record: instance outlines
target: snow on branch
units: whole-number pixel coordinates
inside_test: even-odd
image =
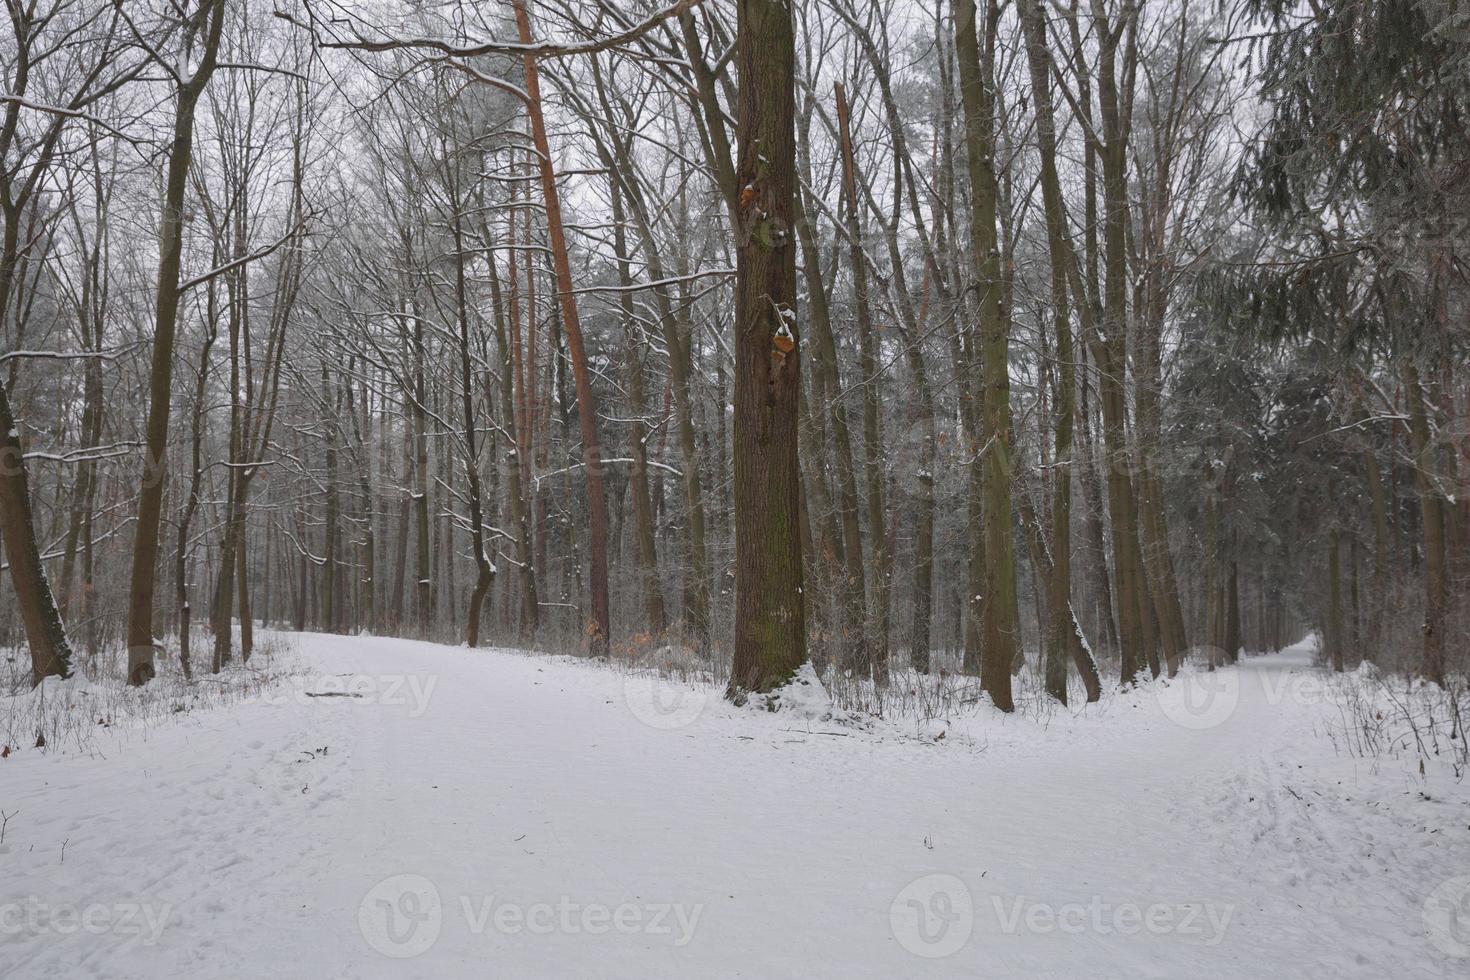
[[[0,93],[0,103],[8,103],[34,111],[83,120],[97,126],[116,138],[125,142],[136,144],[139,140],[114,127],[95,115],[75,109],[32,101],[21,96],[8,93]]]
[[[304,229],[306,221],[305,216],[277,240],[270,244],[185,281],[180,286],[178,292],[183,293],[214,278],[227,273],[239,267],[268,257]]]
[[[93,461],[114,458],[128,454],[133,449],[141,447],[145,444],[138,441],[126,441],[103,446],[84,448],[61,453],[57,453],[38,450],[24,453],[23,458],[27,460],[35,459],[63,463],[73,463]]]
[[[95,358],[106,361],[111,360],[117,356],[118,351],[94,351],[66,352],[42,350],[17,350],[0,355],[0,365],[12,359],[27,359],[70,360]]]
[[[633,284],[627,286],[597,285],[578,288],[573,290],[573,294],[638,292],[650,289],[658,289],[703,278],[714,277],[728,278],[737,274],[734,268],[723,268],[702,271],[683,276],[670,277],[654,281]]]
[[[642,21],[620,32],[597,39],[575,43],[563,43],[547,41],[528,43],[491,39],[462,44],[431,37],[369,37],[361,32],[355,18],[336,16],[323,20],[317,16],[310,2],[303,3],[308,22],[304,23],[285,11],[278,9],[273,12],[276,17],[308,30],[318,47],[378,52],[406,49],[431,50],[453,58],[475,57],[496,54],[554,58],[593,54],[638,40],[666,20],[679,16],[698,6],[703,0],[676,0],[674,4],[653,13]]]
[[[543,480],[556,476],[576,471],[584,467],[585,463],[577,463],[570,466],[540,474],[533,477],[534,484],[538,488]],[[682,471],[670,465],[654,461],[649,459],[646,466],[666,471],[676,476],[683,476]],[[631,458],[609,458],[600,460],[602,465],[623,464],[630,464],[635,461]]]

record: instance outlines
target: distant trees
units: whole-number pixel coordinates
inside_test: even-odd
[[[1208,280],[1204,303],[1234,329],[1257,332],[1305,351],[1318,368],[1341,375],[1343,431],[1360,431],[1394,454],[1389,470],[1406,469],[1417,492],[1418,541],[1410,557],[1422,570],[1419,673],[1443,684],[1446,631],[1470,628],[1465,620],[1466,566],[1451,571],[1449,555],[1464,553],[1470,526],[1464,497],[1451,489],[1467,470],[1464,446],[1450,446],[1467,423],[1454,393],[1461,388],[1467,339],[1449,312],[1465,304],[1466,190],[1470,188],[1470,152],[1465,120],[1470,91],[1463,69],[1470,45],[1447,8],[1404,0],[1377,0],[1368,3],[1332,5],[1303,20],[1275,1],[1248,5],[1273,28],[1265,49],[1259,85],[1270,111],[1241,165],[1237,192],[1263,220],[1267,233],[1245,256]],[[1359,457],[1375,544],[1375,591],[1382,602],[1388,511],[1376,449],[1354,454],[1339,435],[1336,465],[1353,474]],[[1324,609],[1335,658],[1346,641],[1338,607],[1344,582],[1329,582]],[[1337,557],[1338,522],[1329,529],[1327,565]],[[1456,624],[1450,615],[1451,595],[1459,598]]]
[[[8,568],[0,641],[27,639],[31,680],[66,670],[74,645],[100,673],[127,647],[129,680],[146,682],[163,650],[191,674],[207,626],[213,671],[250,655],[257,623],[574,648],[613,658],[682,657],[725,677],[735,698],[777,687],[808,659],[826,682],[879,705],[927,673],[962,676],[1005,710],[1037,691],[1061,702],[1201,664],[1319,632],[1334,667],[1366,658],[1449,682],[1470,626],[1470,459],[1465,456],[1465,41],[1443,10],[1405,0],[1297,8],[1260,0],[1225,5],[949,1],[918,10],[889,0],[476,4],[359,6],[300,0],[268,12],[205,1],[188,7],[35,5],[11,17],[1,117],[0,537]]]

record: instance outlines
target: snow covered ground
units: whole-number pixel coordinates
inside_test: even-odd
[[[20,750],[0,762],[0,810],[10,815],[0,847],[0,977],[789,977],[1466,977],[1470,968],[1470,788],[1434,763],[1421,778],[1416,759],[1353,759],[1321,735],[1337,713],[1305,645],[1210,675],[1189,674],[1043,720],[986,713],[950,723],[877,722],[868,731],[791,713],[757,714],[725,706],[716,692],[573,661],[384,639],[307,635],[299,643],[309,675],[271,694],[140,726],[100,728],[86,752]]]

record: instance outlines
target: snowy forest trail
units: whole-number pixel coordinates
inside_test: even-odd
[[[1187,674],[1042,719],[985,713],[940,727],[877,723],[870,731],[731,709],[712,690],[551,658],[385,639],[307,635],[299,643],[314,676],[294,694],[191,716],[90,757],[25,755],[0,768],[0,803],[16,817],[1,848],[0,902],[40,903],[40,928],[0,928],[0,972],[6,976],[559,977],[1245,977],[1277,975],[1285,962],[1296,976],[1459,977],[1464,966],[1429,940],[1420,909],[1434,887],[1470,866],[1470,802],[1461,783],[1425,789],[1399,760],[1340,757],[1320,732],[1331,712],[1307,644],[1210,674]],[[121,909],[137,902],[160,924],[154,933],[60,928],[58,905]]]

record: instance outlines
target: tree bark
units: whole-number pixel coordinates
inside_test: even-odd
[[[859,341],[863,408],[864,459],[872,589],[863,668],[880,685],[888,682],[891,557],[887,548],[887,517],[885,501],[885,478],[879,416],[878,352],[869,297],[867,261],[863,248],[862,225],[859,217],[857,173],[846,94],[839,82],[835,90],[844,183],[847,202],[845,217]]]
[[[1019,614],[1017,605],[1012,504],[1010,484],[1009,316],[1002,302],[1002,276],[997,229],[998,190],[994,165],[994,97],[992,75],[998,10],[993,2],[987,7],[985,57],[982,65],[974,0],[957,0],[955,7],[956,53],[965,120],[965,138],[972,195],[971,238],[979,296],[979,334],[982,398],[980,430],[984,502],[985,593],[982,602],[981,684],[1001,711],[1012,711],[1011,668],[1019,653]]]
[[[728,696],[740,701],[749,693],[766,692],[787,682],[806,659],[801,546],[799,530],[801,487],[798,460],[798,423],[800,340],[795,312],[796,274],[791,225],[796,191],[794,113],[795,48],[791,10],[785,0],[739,0],[736,45],[740,85],[737,114],[738,162],[735,175],[741,201],[737,239],[734,465],[736,608],[733,660]]]
[[[1409,431],[1413,453],[1416,479],[1421,501],[1425,563],[1424,579],[1425,595],[1421,673],[1425,678],[1441,685],[1445,683],[1443,652],[1445,613],[1447,590],[1444,506],[1436,482],[1435,452],[1431,440],[1425,396],[1417,369],[1412,363],[1405,366],[1404,371],[1410,420]]]
[[[161,211],[154,340],[150,377],[143,483],[140,492],[131,568],[126,638],[128,659],[127,682],[135,686],[143,685],[155,676],[153,610],[172,388],[173,357],[180,296],[179,281],[182,258],[183,207],[192,155],[195,107],[215,70],[226,8],[226,0],[209,0],[209,19],[194,75],[176,89],[176,105],[163,205]]]

